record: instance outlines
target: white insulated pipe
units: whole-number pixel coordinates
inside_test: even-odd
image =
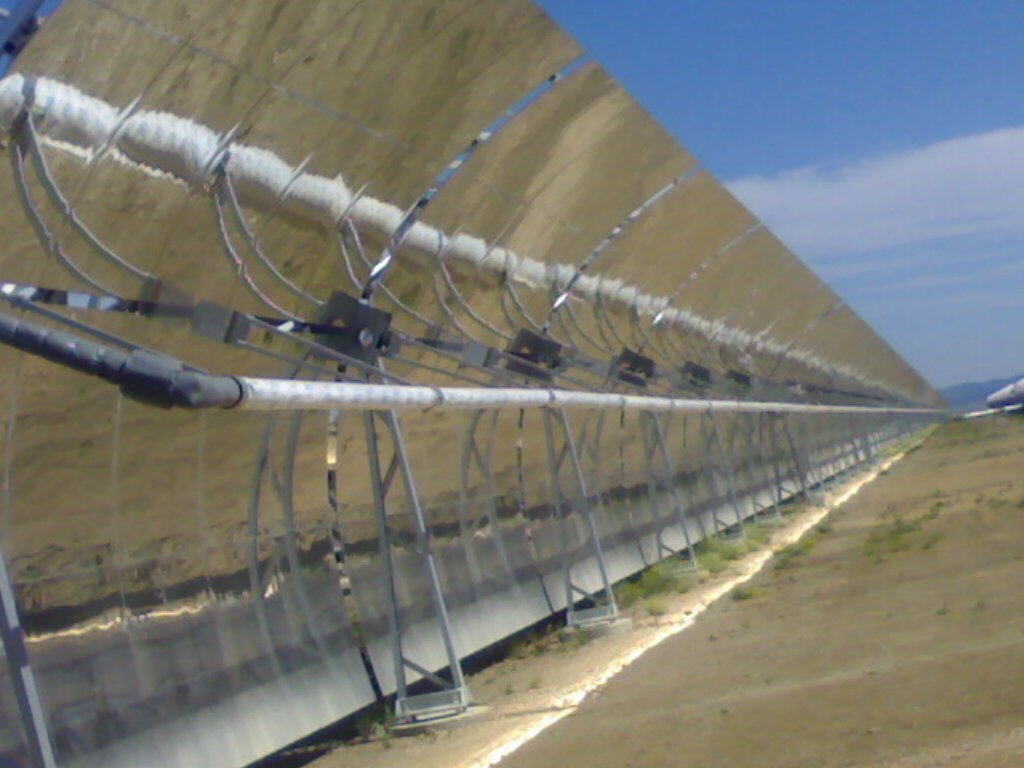
[[[315,410],[420,410],[436,407],[460,409],[507,408],[556,408],[567,409],[702,412],[843,414],[936,414],[942,411],[927,408],[820,405],[794,403],[703,399],[689,399],[554,389],[522,388],[438,387],[235,377],[242,387],[242,399],[234,408],[246,410],[274,411]]]

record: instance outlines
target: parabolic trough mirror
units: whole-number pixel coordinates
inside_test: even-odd
[[[471,702],[459,660],[559,610],[580,626],[615,618],[611,583],[726,530],[858,462],[936,415],[938,395],[533,4],[525,0],[228,1],[64,0],[0,81],[0,128],[3,138],[0,233],[0,591],[4,655],[0,661],[0,765],[122,766],[245,765],[386,696],[404,719],[460,712]]]

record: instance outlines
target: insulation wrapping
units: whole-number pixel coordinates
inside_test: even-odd
[[[345,185],[337,179],[308,173],[301,173],[294,179],[281,203],[285,210],[297,216],[315,221],[333,227],[351,203],[351,194]]]
[[[24,75],[14,74],[0,80],[0,129],[9,130],[26,105],[26,90],[34,91],[36,126],[43,139],[57,146],[72,145],[90,154],[110,148],[131,161],[172,176],[195,189],[203,188],[221,163],[243,204],[262,209],[278,206],[289,213],[328,227],[338,227],[345,215],[388,239],[402,223],[406,212],[392,204],[363,194],[356,201],[341,175],[333,178],[304,172],[302,165],[296,168],[271,151],[239,143],[231,143],[209,127],[166,112],[140,111],[126,113],[69,85],[42,77],[33,79],[28,89]],[[573,289],[588,298],[625,304],[648,317],[664,311],[664,321],[743,348],[755,342],[816,370],[837,372],[863,379],[844,366],[830,365],[813,354],[769,341],[758,341],[750,334],[684,310],[664,309],[673,299],[647,295],[620,280],[598,275],[582,276]],[[449,239],[441,230],[418,221],[405,236],[405,246],[432,255],[443,249],[445,259],[460,259],[532,287],[566,285],[576,271],[575,265],[546,263],[517,254],[462,232]]]
[[[559,291],[564,291],[578,270],[571,264],[558,263],[553,265],[550,270],[552,277],[553,287]]]
[[[579,295],[583,296],[587,299],[592,301],[597,296],[600,286],[600,280],[592,275],[582,274],[574,285],[574,292]]]
[[[440,253],[442,249],[450,247],[450,240],[440,231],[421,222],[416,222],[407,232],[403,241],[405,245],[420,251],[434,253]]]
[[[55,141],[67,143],[86,149],[97,149],[109,143],[118,123],[119,111],[112,106],[100,100],[87,96],[76,89],[56,81],[40,78],[35,81],[34,102],[37,114],[37,128]]]
[[[264,208],[272,206],[285,194],[294,174],[294,169],[276,154],[265,149],[237,143],[232,145],[225,166],[225,171],[231,179],[238,196],[244,203],[254,207]]]
[[[459,233],[450,239],[449,244],[448,252],[458,251],[464,259],[478,266],[482,264],[487,253],[487,244],[483,239],[464,233]]]
[[[116,140],[116,146],[125,156],[140,164],[169,173],[193,187],[203,186],[216,161],[221,142],[217,134],[209,128],[166,112],[148,112],[142,111],[132,115],[126,120]]]
[[[379,230],[386,237],[390,237],[398,227],[404,218],[404,212],[396,206],[374,198],[365,196],[359,198],[352,207],[350,214],[353,220]]]
[[[508,264],[507,273],[513,279],[531,286],[538,286],[544,284],[546,280],[548,269],[544,263],[528,258],[520,258],[510,251],[503,251]]]
[[[24,77],[19,73],[0,79],[0,129],[10,131],[16,118],[22,111],[24,107]]]

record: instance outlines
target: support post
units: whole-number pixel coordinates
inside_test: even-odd
[[[788,421],[785,416],[779,415],[783,428],[783,432],[788,446],[791,460],[797,475],[802,495],[805,501],[809,500],[809,496],[806,470],[795,442],[792,435]]]
[[[56,764],[45,716],[35,679],[25,645],[23,632],[3,553],[0,551],[0,630],[10,682],[13,688],[32,768],[55,768]]]
[[[655,447],[660,455],[662,468],[661,472],[666,490],[670,497],[677,520],[682,530],[690,567],[695,569],[697,563],[696,554],[689,532],[685,515],[685,508],[675,482],[675,471],[667,447],[665,435],[660,414],[649,412],[645,414],[648,418],[653,439],[652,451]],[[661,543],[659,531],[659,544]]]
[[[471,702],[471,695],[465,682],[453,640],[446,606],[435,561],[431,549],[430,536],[419,501],[398,421],[393,411],[365,411],[363,419],[379,545],[383,564],[386,590],[390,603],[388,620],[397,693],[395,708],[396,720],[405,723],[457,714],[466,710]],[[397,475],[401,480],[412,515],[417,541],[417,553],[421,558],[451,676],[451,684],[406,657],[402,641],[402,625],[391,555],[390,530],[387,517],[387,496]],[[405,674],[408,668],[430,679],[442,689],[438,692],[409,695]],[[381,451],[376,425],[379,420],[390,435],[391,456],[386,469],[382,474]]]
[[[568,626],[578,629],[597,626],[613,622],[618,618],[618,611],[608,573],[598,530],[589,505],[586,485],[571,429],[564,411],[544,408],[544,425],[551,482],[552,501],[559,519],[560,542],[566,594]],[[585,523],[591,543],[591,548],[598,567],[605,604],[597,604],[594,595],[576,585],[572,581],[566,514],[560,478],[561,467],[566,457],[569,458],[575,481],[575,489],[573,506]],[[577,595],[590,600],[596,604],[592,608],[576,609],[575,604]],[[559,424],[562,443],[559,449],[555,434],[554,423]]]
[[[736,493],[731,456],[724,448],[713,414],[709,410],[702,415],[702,427],[707,426],[705,437],[705,442],[711,462],[711,470],[709,475],[712,479],[714,485],[716,496],[720,497],[717,488],[715,465],[715,453],[716,447],[720,458],[725,464],[725,471],[726,495],[736,517],[736,524],[740,536],[743,536],[743,516]],[[715,514],[716,529],[719,521]]]
[[[771,415],[762,413],[758,415],[756,430],[756,441],[758,449],[758,454],[764,473],[765,480],[770,490],[772,502],[772,517],[777,518],[781,517],[781,508],[782,481],[779,471],[777,459],[777,449],[771,424]],[[766,451],[765,440],[765,428],[766,416],[768,420],[768,430],[769,444]]]

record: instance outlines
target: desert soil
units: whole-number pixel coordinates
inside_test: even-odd
[[[1017,768],[1024,763],[1024,427],[1024,418],[1000,418],[947,424],[822,521],[820,508],[790,516],[772,538],[775,550],[803,530],[809,530],[795,556],[777,556],[737,592],[733,583],[759,567],[767,553],[757,552],[688,593],[659,596],[658,617],[639,606],[631,609],[636,629],[583,642],[550,637],[523,648],[470,680],[476,698],[491,708],[453,728],[399,738],[382,733],[368,743],[345,746],[315,762],[316,768],[388,768],[414,761],[423,768],[487,765],[495,747],[555,717],[565,716],[500,762],[503,768],[538,768],[549,766],[808,768],[814,767],[937,768]],[[598,679],[644,646],[654,646],[581,701],[581,681]]]

